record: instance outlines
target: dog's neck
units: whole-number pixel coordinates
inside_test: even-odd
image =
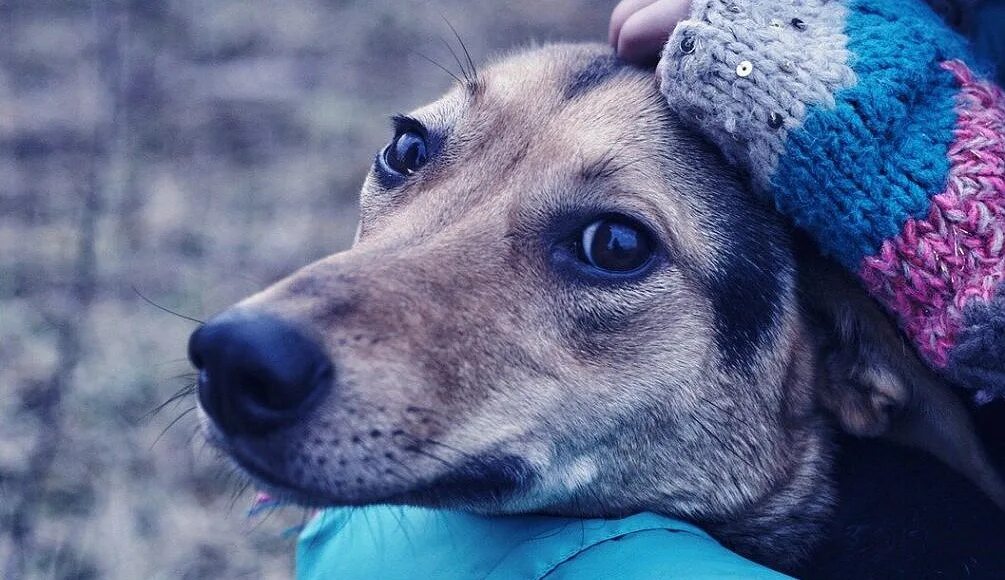
[[[835,498],[831,470],[833,464],[831,430],[816,398],[820,370],[819,345],[821,339],[804,326],[790,343],[787,370],[780,379],[784,402],[779,422],[792,445],[782,463],[785,470],[772,487],[756,501],[727,518],[697,522],[727,546],[746,556],[784,570],[802,562],[818,540],[834,506]]]
[[[790,568],[800,562],[815,545],[834,506],[834,488],[831,476],[832,448],[831,431],[816,399],[820,368],[819,347],[822,339],[809,327],[798,324],[789,342],[786,370],[778,379],[784,397],[779,422],[792,446],[780,463],[785,469],[771,488],[756,501],[735,514],[717,521],[698,522],[727,546],[757,561],[766,562],[779,569]]]
[[[829,475],[831,466],[831,444],[826,435],[826,429],[806,429],[799,450],[802,456],[794,457],[791,464],[794,470],[789,477],[757,502],[728,520],[698,522],[702,527],[728,547],[756,561],[768,563],[780,570],[785,571],[804,561],[818,540],[832,511],[835,499],[833,483]]]

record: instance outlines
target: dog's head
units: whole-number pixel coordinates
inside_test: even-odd
[[[819,520],[829,502],[823,427],[813,402],[814,347],[796,300],[796,275],[790,235],[777,216],[751,195],[714,149],[682,125],[660,97],[652,72],[621,64],[600,46],[556,45],[508,56],[434,103],[394,120],[394,139],[377,156],[362,193],[359,239],[351,249],[314,263],[215,317],[193,335],[189,351],[200,372],[199,396],[209,438],[274,494],[315,506],[396,503],[454,507],[488,513],[536,512],[609,517],[648,509],[687,518],[740,538],[776,534],[784,517],[787,553],[798,554],[801,536]]]

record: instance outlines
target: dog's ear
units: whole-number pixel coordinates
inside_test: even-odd
[[[837,264],[820,256],[808,241],[797,240],[797,258],[799,262],[801,303],[817,331],[820,354],[816,389],[819,404],[834,416],[845,431],[856,436],[882,437],[927,451],[977,484],[1000,506],[1005,510],[1005,484],[991,464],[977,435],[968,410],[949,382],[927,366],[899,331],[895,324],[852,276]]]

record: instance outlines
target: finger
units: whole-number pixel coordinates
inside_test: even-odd
[[[658,0],[621,0],[615,7],[611,14],[609,26],[609,42],[613,48],[617,48],[618,38],[622,27],[625,21],[633,14],[643,8],[652,4]]]
[[[691,2],[687,0],[660,0],[630,15],[622,26],[618,39],[617,52],[620,57],[626,60],[640,62],[650,61],[658,57],[669,36],[677,24],[687,16]]]

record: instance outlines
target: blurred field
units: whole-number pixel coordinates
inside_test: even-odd
[[[345,0],[165,1],[0,0],[0,578],[283,578],[292,570],[292,540],[281,533],[302,518],[296,510],[250,521],[244,514],[251,497],[199,440],[189,397],[150,417],[150,411],[191,380],[184,347],[193,324],[149,305],[134,289],[165,307],[201,319],[295,268],[348,245],[356,222],[356,193],[375,151],[390,137],[386,116],[433,98],[447,87],[449,78],[412,51],[451,61],[440,38],[452,38],[439,13],[455,24],[477,61],[510,46],[552,39],[604,39],[610,2],[524,0],[503,2],[454,0],[354,2]]]

